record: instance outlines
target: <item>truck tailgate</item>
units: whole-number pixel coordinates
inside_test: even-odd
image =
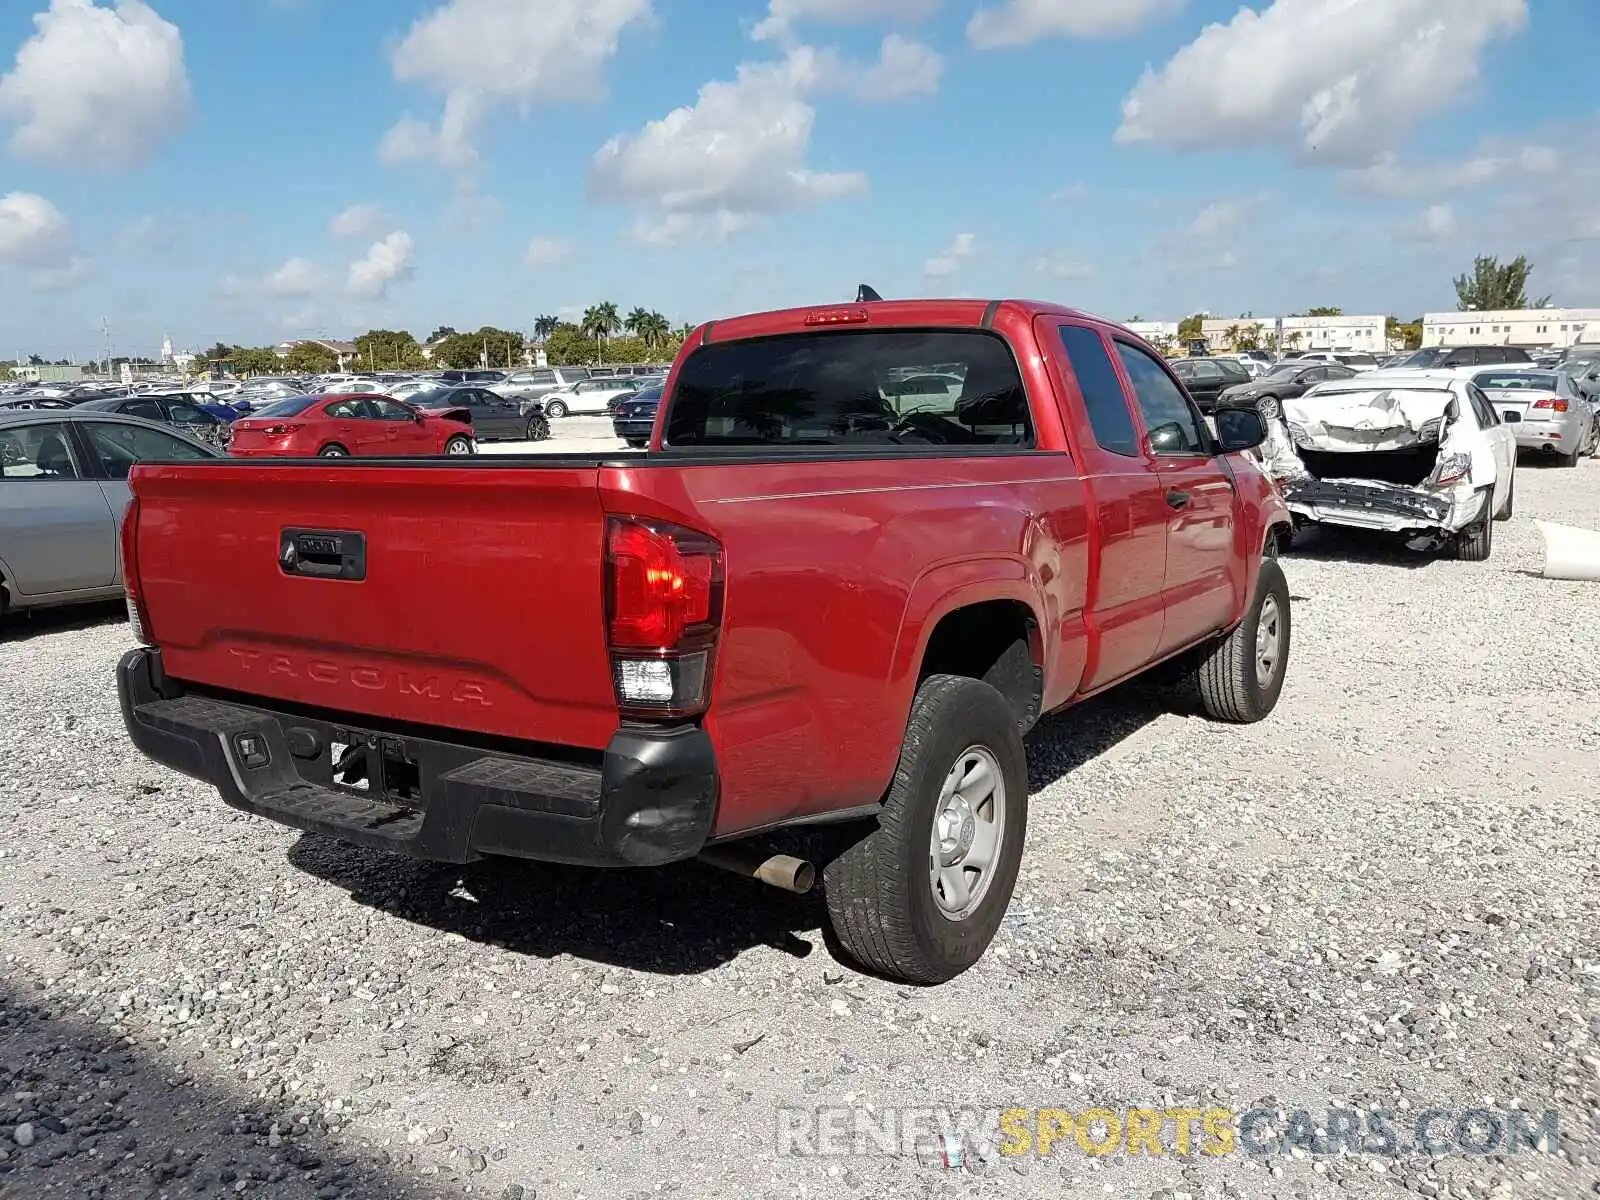
[[[131,480],[138,503],[137,587],[167,673],[179,680],[341,712],[570,746],[602,748],[619,724],[604,634],[602,582],[603,517],[595,466],[555,464],[516,468],[227,464],[141,466]],[[295,573],[309,569],[360,574],[358,579]]]

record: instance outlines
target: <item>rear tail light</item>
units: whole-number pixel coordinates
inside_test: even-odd
[[[605,565],[606,618],[615,692],[619,709],[626,716],[683,718],[703,712],[708,701],[713,658],[721,627],[724,583],[723,548],[713,537],[683,527],[646,518],[609,517],[606,526]]]
[[[1432,484],[1439,486],[1453,483],[1470,476],[1472,461],[1470,454],[1462,453],[1441,454],[1437,461]]]
[[[1551,410],[1557,413],[1565,413],[1570,409],[1568,400],[1561,398],[1540,398],[1531,405],[1532,409]]]
[[[137,541],[140,507],[139,498],[134,494],[126,507],[120,533],[125,600],[132,633],[138,642],[145,645],[154,645],[149,619],[139,593]]]
[[[804,319],[804,324],[808,326],[818,326],[863,323],[870,321],[870,315],[867,308],[848,308],[819,310],[808,313]]]
[[[283,436],[294,432],[303,426],[297,424],[269,424],[253,430],[269,437]]]

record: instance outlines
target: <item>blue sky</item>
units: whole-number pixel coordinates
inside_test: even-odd
[[[1478,251],[1535,258],[1535,288],[1568,305],[1600,303],[1600,124],[1579,47],[1600,46],[1600,5],[1588,0],[1017,0],[207,0],[0,0],[0,353],[98,354],[107,317],[117,353],[152,353],[167,333],[181,346],[354,334],[370,327],[511,326],[607,299],[692,322],[742,310],[838,299],[866,280],[885,294],[1029,295],[1061,300],[1116,318],[1276,312],[1323,304],[1405,316],[1454,305],[1450,280]]]

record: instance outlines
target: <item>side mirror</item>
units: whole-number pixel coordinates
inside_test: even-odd
[[[1258,410],[1249,408],[1220,408],[1214,412],[1217,442],[1222,452],[1227,453],[1250,450],[1262,444],[1267,435],[1267,422]]]
[[[1154,427],[1149,431],[1150,447],[1155,454],[1169,454],[1182,452],[1187,446],[1183,428],[1177,422],[1168,422]]]

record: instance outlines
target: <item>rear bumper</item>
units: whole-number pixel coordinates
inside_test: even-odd
[[[158,650],[141,648],[128,652],[118,665],[118,688],[125,724],[137,748],[159,763],[215,786],[229,806],[294,827],[420,859],[463,864],[489,854],[599,866],[648,866],[692,858],[710,834],[718,796],[718,773],[710,737],[692,725],[667,731],[618,729],[598,764],[502,753],[374,726],[351,725],[191,694],[165,678]],[[363,791],[333,783],[332,747],[353,746],[366,760],[371,785]]]
[[[1454,506],[1449,495],[1427,493],[1397,485],[1343,481],[1331,482],[1308,478],[1286,482],[1281,489],[1290,511],[1301,518],[1314,522],[1385,531],[1438,530],[1448,526]]]

